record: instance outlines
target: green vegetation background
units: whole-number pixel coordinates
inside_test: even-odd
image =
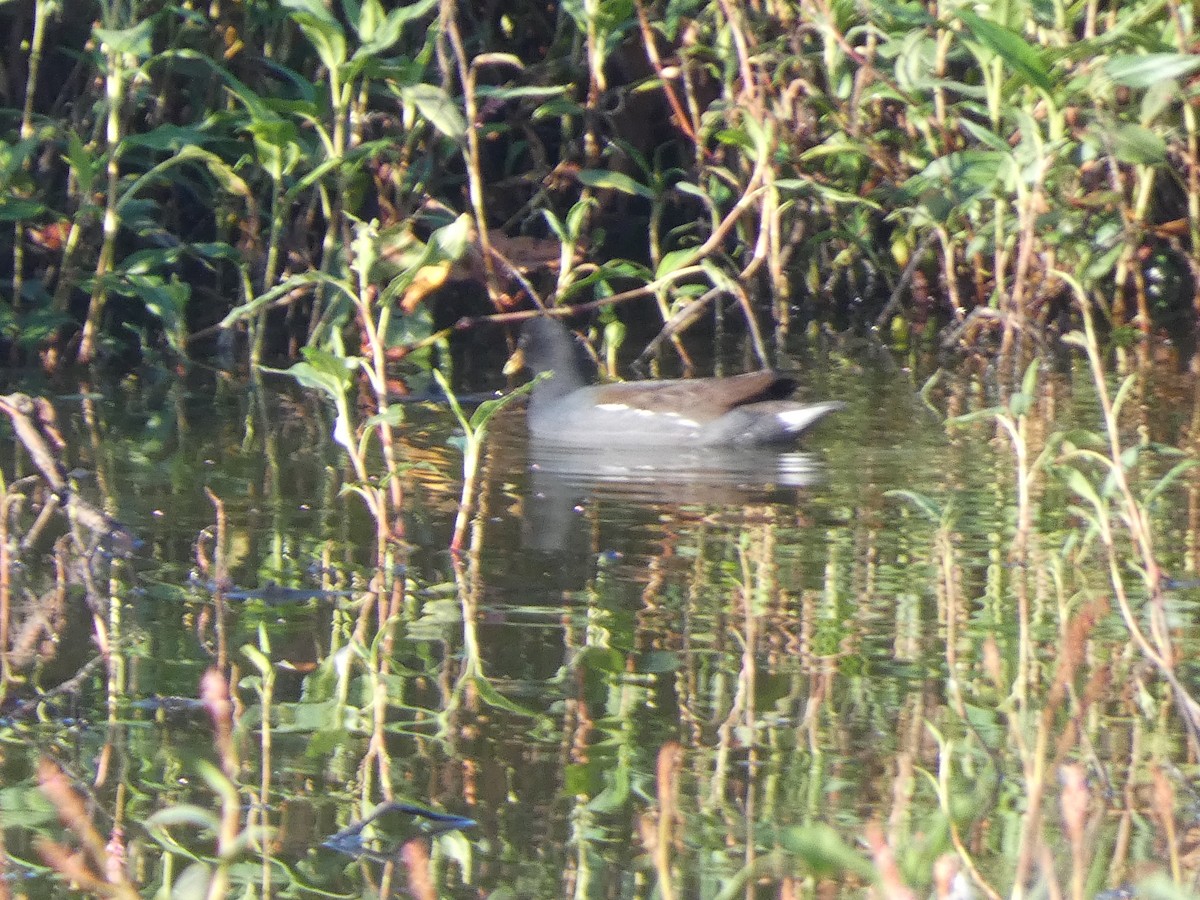
[[[528,305],[601,303],[609,296],[653,298],[621,314],[661,318],[679,330],[714,304],[734,305],[761,327],[819,320],[881,326],[991,349],[1042,336],[1069,317],[1074,297],[1059,273],[1071,275],[1116,325],[1187,332],[1195,322],[1200,198],[1196,112],[1195,7],[1182,2],[802,2],[711,0],[384,4],[374,0],[188,3],[19,1],[0,4],[0,33],[7,34],[0,93],[0,329],[13,360],[136,359],[147,353],[192,354],[244,346],[217,337],[248,333],[254,359],[379,333],[395,357],[463,314]]]

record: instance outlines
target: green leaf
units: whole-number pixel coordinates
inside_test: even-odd
[[[406,23],[427,14],[437,5],[438,0],[417,0],[417,2],[408,3],[390,12],[388,16],[393,16],[399,19],[402,23]]]
[[[405,408],[403,404],[396,403],[388,405],[383,412],[370,416],[363,424],[364,430],[370,429],[377,426],[385,423],[394,427],[402,424],[405,418]]]
[[[929,519],[935,523],[940,523],[943,518],[943,511],[938,509],[933,500],[921,494],[912,491],[900,489],[886,491],[884,497],[893,497],[906,500],[914,506]]]
[[[296,13],[305,14],[315,19],[332,24],[337,23],[327,6],[319,0],[282,0],[282,7]]]
[[[500,694],[486,677],[477,674],[472,680],[480,698],[491,707],[526,717],[533,718],[539,718],[538,713],[512,701]]]
[[[74,321],[68,313],[57,311],[48,306],[39,306],[11,319],[11,308],[5,309],[5,315],[0,318],[4,332],[12,334],[19,344],[32,348],[53,339],[63,326]]]
[[[1199,465],[1200,461],[1189,459],[1178,463],[1156,482],[1144,497],[1142,502],[1148,506],[1152,503],[1187,471]]]
[[[614,648],[597,646],[589,646],[582,649],[575,657],[574,665],[590,671],[600,672],[618,676],[626,671],[626,656]]]
[[[1093,485],[1081,471],[1073,467],[1065,467],[1065,479],[1068,487],[1078,495],[1091,503],[1098,515],[1103,515],[1104,504]]]
[[[1016,74],[1028,83],[1048,93],[1052,93],[1054,86],[1049,69],[1041,52],[1024,40],[1022,36],[995,22],[984,19],[969,9],[958,9],[957,15],[967,26],[980,44],[997,54]]]
[[[289,375],[297,380],[302,386],[323,392],[337,402],[342,401],[353,382],[353,373],[358,365],[358,359],[354,357],[344,357],[316,347],[306,347],[301,349],[305,360],[297,363],[285,370],[264,367],[262,371]]]
[[[0,195],[0,221],[7,222],[22,221],[37,218],[43,215],[49,209],[45,205],[36,201],[15,198],[8,196]]]
[[[552,375],[548,372],[543,372],[530,381],[499,398],[482,401],[470,417],[469,424],[471,430],[480,440],[486,432],[487,427],[493,417],[516,399],[529,393],[537,383]]]
[[[602,776],[606,784],[602,791],[587,803],[587,808],[589,812],[601,815],[608,814],[615,814],[623,810],[628,803],[631,791],[631,773],[629,765],[613,766],[606,770]]]
[[[932,160],[920,174],[923,179],[941,183],[954,192],[954,196],[961,199],[983,194],[990,194],[998,188],[1001,174],[1011,163],[1011,154],[980,150],[966,150],[948,154]]]
[[[727,145],[737,147],[752,154],[755,152],[755,145],[750,135],[743,129],[723,129],[717,132],[716,136],[718,141]]]
[[[187,146],[204,144],[208,137],[205,132],[193,127],[184,127],[171,124],[163,124],[145,133],[129,135],[121,141],[122,148],[137,147],[144,147],[155,150],[176,152]]]
[[[580,171],[577,175],[578,180],[586,186],[598,189],[610,189],[634,196],[639,196],[649,200],[655,199],[651,190],[623,173],[592,169],[586,169]]]
[[[850,873],[871,883],[878,877],[873,867],[864,857],[843,841],[833,828],[823,823],[783,828],[779,834],[779,843],[781,847],[806,864],[808,872],[820,878]]]
[[[867,198],[823,184],[816,180],[796,178],[789,178],[776,180],[773,186],[782,191],[805,191],[836,204],[842,203],[859,205],[878,210],[883,209],[879,204]]]
[[[566,96],[567,88],[563,85],[556,85],[540,86],[534,85],[512,86],[496,86],[480,85],[476,91],[476,97],[501,100],[524,99],[552,99]]]
[[[663,255],[662,259],[655,273],[655,279],[659,279],[679,269],[692,263],[696,257],[696,248],[686,248],[671,251]]]
[[[429,245],[434,248],[438,259],[456,261],[462,257],[472,242],[473,238],[473,222],[470,215],[463,213],[456,218],[453,222],[436,230],[430,238]]]
[[[130,28],[118,29],[94,28],[94,34],[112,53],[129,54],[144,60],[152,54],[152,37],[157,17],[150,16]]]
[[[347,60],[347,47],[345,35],[336,21],[329,18],[319,18],[307,13],[293,13],[292,18],[304,33],[326,69],[332,72],[339,71]]]
[[[271,662],[262,652],[258,647],[251,644],[244,644],[241,648],[242,653],[248,658],[261,674],[266,675],[271,673],[273,666]]]
[[[1007,155],[1011,155],[1012,149],[1005,139],[979,123],[964,118],[959,120],[960,127],[982,144],[993,151]]]
[[[1116,84],[1132,88],[1149,88],[1163,81],[1176,81],[1200,69],[1200,55],[1189,53],[1149,53],[1145,54],[1122,54],[1111,56],[1104,65],[1104,71]]]
[[[429,84],[419,84],[400,89],[403,102],[414,105],[422,117],[442,134],[457,141],[466,135],[466,122],[458,105],[442,88]]]
[[[582,237],[582,229],[587,220],[587,216],[592,208],[598,206],[598,201],[594,198],[584,198],[574,204],[567,214],[566,229],[569,240],[564,239],[563,243],[576,242]]]
[[[353,55],[357,59],[372,58],[383,53],[392,47],[400,38],[406,23],[428,11],[437,0],[423,0],[423,2],[401,7],[393,10],[382,20],[374,23],[369,34],[360,31],[360,36],[364,42]],[[364,4],[364,11],[373,4]],[[379,8],[377,2],[374,7]]]
[[[1129,374],[1122,382],[1117,391],[1112,404],[1112,414],[1114,421],[1119,420],[1120,415],[1123,405],[1137,381],[1137,374]]]
[[[1036,357],[1028,367],[1024,376],[1022,386],[1022,392],[1031,397],[1035,394],[1036,389],[1040,360]]]
[[[669,674],[677,671],[683,666],[678,653],[668,650],[652,650],[643,655],[638,662],[637,668],[639,672],[653,674]]]
[[[186,350],[186,309],[190,294],[190,286],[180,281],[173,273],[168,283],[159,275],[128,275],[125,279],[127,287],[122,293],[132,294],[140,300],[148,311],[160,320],[172,349],[183,355]]]
[[[187,804],[176,803],[149,816],[143,823],[147,829],[164,829],[178,825],[184,825],[201,828],[215,834],[219,832],[220,820],[216,814],[201,807]]]
[[[1108,147],[1119,162],[1134,164],[1159,165],[1167,161],[1167,146],[1163,137],[1143,126],[1130,123],[1118,123],[1105,127],[1097,125],[1093,129],[1101,138],[1103,144]]]

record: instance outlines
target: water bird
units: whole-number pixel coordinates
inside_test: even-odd
[[[726,448],[766,446],[793,443],[824,416],[845,406],[840,402],[802,403],[789,399],[798,385],[794,379],[769,369],[735,376],[588,385],[579,356],[579,350],[569,330],[557,319],[543,316],[529,320],[522,329],[517,349],[503,369],[510,376],[527,367],[534,375],[551,373],[533,386],[527,413],[528,430],[533,438],[576,447],[633,447]]]

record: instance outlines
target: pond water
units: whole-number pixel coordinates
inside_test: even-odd
[[[798,451],[709,457],[556,454],[527,444],[519,410],[504,412],[486,444],[477,512],[462,555],[448,552],[463,472],[453,416],[440,404],[410,404],[399,430],[404,492],[403,539],[392,563],[397,615],[385,628],[362,609],[373,571],[373,525],[356,495],[324,401],[275,376],[256,386],[219,373],[148,384],[129,380],[98,394],[50,393],[82,493],[126,525],[143,543],[103,564],[105,607],[88,610],[72,577],[54,635],[20,658],[11,650],[0,739],[7,887],[20,896],[68,894],[37,842],[88,846],[81,826],[62,828],[63,801],[39,786],[39,759],[55,761],[99,835],[83,868],[122,867],[142,895],[173,885],[202,893],[224,847],[230,890],[262,896],[629,897],[784,897],[852,893],[889,872],[868,829],[874,823],[894,850],[897,875],[920,895],[934,889],[936,871],[977,893],[1012,891],[1014,877],[1042,895],[1079,877],[1094,891],[1170,869],[1151,789],[1165,782],[1185,803],[1193,764],[1164,686],[1137,652],[1113,603],[1107,565],[1078,493],[1044,470],[1031,487],[1032,527],[1021,537],[1014,447],[990,417],[947,428],[945,418],[999,402],[985,379],[946,374],[922,394],[928,376],[862,351],[798,346],[806,398],[847,401]],[[1198,407],[1190,378],[1163,364],[1147,371],[1126,407],[1125,436],[1186,448]],[[1055,430],[1100,429],[1095,394],[1081,363],[1042,373],[1024,429],[1032,460]],[[1154,500],[1158,561],[1180,580],[1195,572],[1197,485],[1189,473]],[[55,585],[51,537],[18,553],[10,647]],[[1062,823],[1059,772],[1077,764],[1090,778],[1087,848]],[[200,698],[203,674],[221,662],[233,689],[232,731],[227,741]],[[1194,647],[1194,589],[1171,593],[1168,622],[1179,648]],[[229,585],[217,592],[207,563],[220,533],[208,489],[221,501]],[[1150,452],[1131,470],[1142,490],[1179,460]],[[477,393],[502,386],[490,355],[459,387]],[[356,828],[384,798],[470,823],[395,808]],[[4,464],[11,492],[32,469],[19,454]],[[113,646],[109,665],[91,665],[101,630]],[[1121,573],[1139,610],[1145,595],[1133,570]],[[1177,674],[1190,687],[1194,670],[1181,661]]]

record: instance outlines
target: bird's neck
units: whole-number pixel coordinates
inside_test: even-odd
[[[562,398],[585,386],[586,382],[575,364],[560,365],[548,370],[549,374],[541,378],[533,390],[530,400],[531,407],[538,407],[553,403]]]

